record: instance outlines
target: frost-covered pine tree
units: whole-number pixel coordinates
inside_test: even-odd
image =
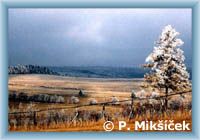
[[[191,88],[191,84],[189,80],[189,74],[186,69],[186,67],[184,63],[185,58],[183,54],[185,52],[179,48],[184,42],[180,39],[176,37],[180,34],[170,25],[169,25],[165,27],[164,27],[158,41],[155,44],[155,46],[153,52],[146,58],[146,62],[145,67],[151,68],[150,72],[144,75],[144,78],[148,85],[153,88],[157,88],[162,91],[164,90],[164,91],[167,96],[170,91],[183,91],[187,90]],[[167,107],[167,98],[165,101],[165,107]]]

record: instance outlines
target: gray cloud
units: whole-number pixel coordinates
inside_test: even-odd
[[[181,34],[180,37],[185,43],[183,47],[186,57],[186,61],[190,66],[192,62],[191,23],[191,9],[9,9],[9,49],[9,65],[24,64],[29,64],[66,66],[77,65],[86,66],[90,65],[95,66],[133,66],[142,64],[148,54],[152,51],[154,43],[160,34],[163,27],[170,24],[178,30]]]

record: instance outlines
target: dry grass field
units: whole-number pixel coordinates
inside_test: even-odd
[[[39,93],[58,94],[66,96],[70,96],[78,93],[79,89],[83,89],[90,97],[100,98],[112,96],[127,97],[128,93],[130,95],[131,90],[134,89],[138,90],[141,83],[142,79],[114,79],[92,78],[82,78],[70,77],[43,75],[11,75],[9,79],[9,90],[12,91],[22,91],[31,94]]]
[[[9,112],[29,111],[45,109],[58,108],[72,107],[76,105],[88,104],[90,98],[94,99],[98,102],[105,102],[110,101],[113,96],[120,100],[130,99],[131,91],[133,90],[138,91],[142,90],[140,86],[144,79],[114,79],[92,78],[86,78],[68,77],[48,75],[30,75],[10,75],[9,80],[8,89],[9,87],[9,94],[14,93],[18,94],[21,92],[25,93],[29,96],[37,94],[59,95],[65,98],[65,103],[57,103],[21,102],[17,102],[9,101]],[[41,121],[35,125],[29,124],[30,118],[28,122],[27,118],[22,121],[27,121],[27,123],[15,124],[9,125],[9,130],[12,131],[104,131],[102,126],[105,120],[101,118],[97,121],[91,120],[87,120],[85,121],[78,119],[75,121],[70,121],[73,119],[74,113],[77,110],[74,108],[70,108],[68,109],[58,109],[57,112],[62,112],[62,115],[68,116],[71,115],[72,117],[65,120],[61,119],[61,121],[53,121],[47,125]],[[129,120],[127,116],[126,117],[122,117],[121,113],[124,109],[122,105],[109,105],[105,107],[106,114],[112,114],[112,121],[117,124],[117,120],[126,120],[130,124],[132,129],[135,120],[144,120],[144,119],[157,121],[160,119],[172,119],[176,122],[180,122],[184,120],[191,123],[191,113],[187,110],[178,110],[174,112],[169,114],[165,113],[161,115],[156,114],[151,118],[149,113],[141,115],[137,115],[134,119]],[[78,108],[78,110],[83,110],[101,112],[102,110],[102,105],[96,105],[92,106],[86,106]],[[37,114],[38,120],[42,120],[49,115],[49,111],[45,111]],[[72,96],[78,97],[79,102],[75,104],[69,102]],[[82,90],[86,96],[84,97],[79,97],[79,91]],[[191,93],[185,96],[187,101],[191,101]],[[10,121],[13,117],[9,117]],[[19,116],[22,118],[24,116]],[[117,128],[114,129],[117,131]]]

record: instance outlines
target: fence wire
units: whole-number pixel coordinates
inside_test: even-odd
[[[62,107],[58,108],[53,108],[45,109],[30,111],[12,112],[7,113],[10,115],[21,114],[29,114],[30,112],[34,112],[36,113],[46,111],[58,110],[65,109],[70,109],[83,107],[90,106],[95,106],[104,105],[104,106],[114,103],[119,103],[138,100],[148,100],[152,99],[159,100],[167,98],[171,96],[178,95],[187,94],[193,91],[191,90],[189,91],[180,92],[169,94],[170,95],[165,95],[157,97],[146,97],[142,98],[136,97],[124,100],[116,101],[101,102],[93,104],[86,104],[71,106]]]

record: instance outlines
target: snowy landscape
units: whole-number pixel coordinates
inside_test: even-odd
[[[176,123],[184,121],[191,124],[189,127],[192,131],[192,69],[190,61],[190,52],[183,52],[184,41],[181,37],[182,32],[180,32],[172,25],[169,24],[162,27],[162,30],[158,30],[159,34],[158,39],[154,38],[153,46],[150,46],[150,52],[146,53],[144,59],[139,59],[135,66],[124,65],[126,59],[122,54],[121,57],[125,60],[120,61],[120,56],[112,60],[118,60],[118,64],[113,67],[110,55],[104,65],[97,65],[102,63],[96,55],[89,61],[90,57],[72,57],[74,62],[78,64],[84,62],[96,63],[93,65],[64,65],[58,66],[48,63],[41,65],[31,57],[26,61],[35,63],[26,63],[11,64],[8,68],[9,80],[8,84],[9,94],[9,110],[8,127],[9,131],[46,131],[50,132],[55,131],[104,131],[102,126],[105,121],[112,121],[115,125],[121,120],[125,120],[133,129],[135,121],[150,120],[157,122],[161,120],[172,120]],[[95,38],[96,42],[101,41],[101,38]],[[70,35],[73,37],[76,27]],[[55,60],[59,57],[55,55]],[[11,59],[13,63],[16,59]],[[113,131],[118,131],[116,127]],[[104,59],[100,56],[100,60]],[[24,60],[19,61],[24,63]],[[142,56],[137,55],[138,58]]]

